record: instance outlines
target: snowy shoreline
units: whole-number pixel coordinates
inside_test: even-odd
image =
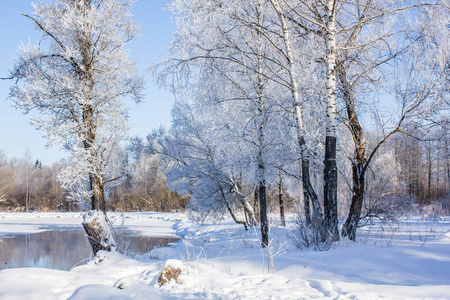
[[[167,213],[128,213],[110,215],[113,225],[119,226],[123,223],[124,228],[137,231],[146,236],[178,236],[182,239],[168,247],[158,248],[144,255],[131,257],[116,253],[103,253],[86,265],[77,267],[69,271],[33,268],[6,269],[0,272],[0,299],[104,299],[314,299],[446,299],[450,293],[450,219],[424,221],[417,217],[383,227],[378,225],[361,230],[360,242],[356,243],[344,240],[327,252],[306,251],[295,248],[287,237],[290,228],[274,226],[271,230],[273,253],[280,249],[280,255],[274,260],[274,273],[268,273],[267,266],[268,253],[258,247],[258,229],[246,231],[231,220],[225,220],[221,223],[199,225],[189,220],[185,214]],[[70,227],[81,227],[82,213],[0,213],[0,236],[24,234]],[[162,267],[169,258],[182,261],[181,284],[171,282],[160,287],[157,280]]]
[[[82,224],[83,212],[50,212],[46,213],[42,212],[23,213],[12,212],[10,213],[0,212],[0,237],[12,235],[21,235],[53,230],[62,230],[70,228],[76,228],[83,229]],[[174,230],[170,228],[170,225],[165,224],[170,218],[159,213],[128,213],[124,215],[127,229],[137,231],[144,236],[160,236],[177,237]],[[122,217],[122,213],[108,213],[108,216],[115,228],[121,226]],[[148,230],[151,225],[152,231]]]

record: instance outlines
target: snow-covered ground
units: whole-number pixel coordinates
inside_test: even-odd
[[[111,215],[115,225],[123,224],[127,229],[136,230],[147,236],[180,236],[181,240],[169,247],[155,249],[148,254],[131,257],[116,253],[101,252],[98,256],[87,264],[68,271],[34,268],[7,269],[0,271],[0,299],[225,299],[408,299],[450,299],[450,218],[424,221],[419,218],[411,218],[398,224],[370,226],[361,231],[360,242],[341,241],[328,251],[320,252],[295,249],[287,236],[290,229],[274,225],[271,230],[273,253],[279,255],[274,259],[274,273],[267,272],[268,253],[258,247],[257,230],[245,231],[242,226],[226,220],[218,224],[196,225],[183,214],[159,213],[127,213]],[[11,234],[22,234],[69,227],[81,227],[82,213],[0,213],[0,237]],[[160,287],[158,277],[166,260],[176,259],[183,268],[180,285],[172,281]]]

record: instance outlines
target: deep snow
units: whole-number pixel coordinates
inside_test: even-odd
[[[405,220],[396,224],[384,225],[377,224],[361,230],[358,244],[344,239],[328,251],[320,252],[295,249],[287,236],[291,229],[274,225],[271,230],[271,243],[273,252],[278,252],[274,262],[274,273],[268,273],[268,253],[258,247],[258,230],[245,231],[242,225],[237,225],[227,219],[218,224],[199,225],[189,220],[186,215],[173,213],[128,213],[111,215],[115,225],[123,224],[126,229],[136,230],[147,236],[180,236],[181,240],[169,247],[156,249],[144,255],[131,257],[116,253],[102,252],[86,265],[78,266],[69,271],[33,268],[6,269],[0,272],[0,299],[212,299],[415,299],[448,299],[450,294],[450,219],[422,220],[418,217]],[[0,235],[21,234],[49,230],[60,227],[81,227],[82,213],[0,213]],[[171,282],[161,287],[158,283],[158,276],[165,262],[171,259],[177,260],[183,271],[181,277],[182,284]]]

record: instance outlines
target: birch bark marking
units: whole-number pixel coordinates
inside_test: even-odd
[[[296,72],[294,58],[290,41],[290,37],[288,27],[280,5],[278,0],[270,0],[275,9],[279,17],[283,32],[283,38],[285,43],[286,55],[289,65],[289,73],[292,97],[295,109],[295,116],[298,142],[300,147],[302,163],[302,178],[304,198],[305,215],[307,224],[310,224],[312,220],[309,205],[310,200],[312,204],[314,213],[314,217],[317,222],[322,223],[323,219],[323,215],[318,198],[310,182],[309,165],[309,152],[307,148],[304,136],[304,132],[302,112],[299,99],[298,85],[295,79]]]
[[[449,153],[448,140],[445,141],[446,159],[447,175],[446,179],[445,190],[446,194],[448,193],[450,185],[450,162],[449,157],[450,157]]]
[[[263,68],[262,45],[262,35],[258,30],[258,50],[257,83],[258,111],[259,124],[258,125],[258,147],[259,145],[258,154],[258,183],[260,206],[261,237],[261,246],[266,247],[269,242],[269,223],[267,215],[266,183],[265,172],[264,147],[264,139],[265,117],[264,88]],[[258,0],[257,8],[258,26],[262,27],[262,15],[261,6]]]
[[[335,18],[336,0],[330,0],[327,4],[327,13],[325,25],[326,62],[327,72],[326,76],[327,90],[327,115],[326,130],[325,149],[324,172],[324,209],[327,228],[331,235],[333,240],[339,240],[337,205],[337,177],[336,154],[336,144],[337,140],[336,131],[336,37]]]

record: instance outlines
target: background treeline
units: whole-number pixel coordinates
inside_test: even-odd
[[[429,133],[422,132],[420,139],[410,135],[401,135],[396,138],[393,143],[396,159],[401,168],[401,178],[405,185],[403,193],[415,198],[417,203],[426,205],[438,200],[449,210],[450,206],[449,192],[450,184],[449,149],[449,131],[448,133],[449,120],[443,120]]]
[[[404,208],[415,204],[422,206],[432,204],[444,212],[450,212],[450,164],[448,119],[437,123],[433,130],[425,130],[411,129],[416,134],[399,134],[382,148],[367,179],[366,200],[363,215],[367,216],[379,214],[384,210],[391,208]],[[20,157],[8,157],[0,150],[0,211],[75,211],[80,209],[75,203],[67,200],[66,195],[58,180],[58,174],[65,165],[64,161],[56,162],[49,166],[43,165],[39,159],[32,159],[28,153]],[[180,196],[169,188],[160,161],[156,155],[142,155],[129,164],[129,174],[122,183],[112,188],[107,206],[114,211],[166,211],[183,210],[188,206],[189,198]],[[296,208],[301,191],[296,189],[300,182],[300,178],[282,178],[282,193],[284,208],[288,213]],[[348,166],[342,166],[339,171],[342,182],[347,183],[340,185],[339,193],[340,205],[348,207],[348,195],[351,191],[351,174]],[[280,188],[278,179],[273,186],[269,186],[268,199],[269,212],[279,213]],[[249,186],[247,194],[254,206],[254,191]],[[318,175],[313,172],[312,176],[318,185]]]
[[[0,150],[0,211],[79,211],[78,205],[69,200],[58,179],[58,174],[66,165],[65,161],[56,162],[49,166],[42,165],[40,159],[31,159],[29,153],[19,157],[9,158]],[[159,169],[159,160],[144,156],[129,165],[130,171],[125,180],[119,185],[113,187],[109,195],[108,208],[113,211],[172,211],[186,208],[189,199],[183,198],[168,188],[165,177]]]

